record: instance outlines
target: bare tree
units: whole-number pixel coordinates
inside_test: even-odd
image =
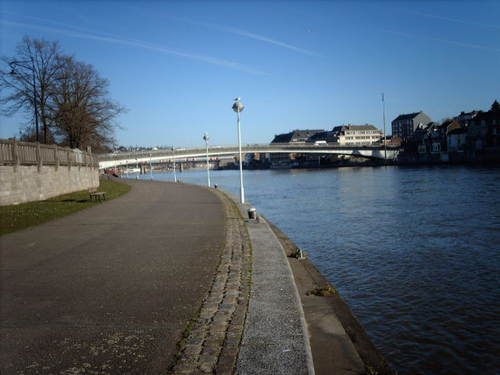
[[[43,140],[46,144],[50,137],[51,113],[50,102],[56,78],[59,73],[60,68],[58,56],[60,55],[60,48],[57,42],[49,42],[42,39],[32,39],[28,37],[24,37],[17,47],[15,57],[2,57],[5,68],[0,71],[0,104],[2,104],[2,114],[11,115],[21,110],[33,121],[36,139],[39,142],[39,121],[41,121],[43,129]]]
[[[100,77],[95,68],[91,65],[77,61],[74,57],[63,55],[57,43],[26,37],[18,44],[15,57],[2,57],[5,69],[0,70],[0,96],[1,112],[8,116],[23,110],[32,122],[21,132],[22,138],[39,141],[39,120],[43,125],[43,143],[58,141],[71,147],[84,148],[91,145],[96,150],[109,148],[114,142],[115,117],[125,109],[108,98],[108,81]]]
[[[71,147],[83,148],[90,146],[97,150],[106,150],[114,143],[113,133],[116,126],[113,119],[125,109],[108,98],[108,90],[109,82],[105,79],[101,78],[93,66],[77,61],[72,56],[64,56],[59,58],[61,69],[54,92],[53,103],[53,117],[56,135],[60,137],[63,143]]]
[[[34,126],[29,125],[19,131],[19,140],[23,142],[38,142],[36,130]],[[52,144],[56,143],[55,137],[52,131],[49,131],[47,137],[47,142],[45,143]]]

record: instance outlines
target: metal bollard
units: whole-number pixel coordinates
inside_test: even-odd
[[[253,207],[249,209],[248,210],[248,218],[252,220],[255,220],[257,217],[256,209]]]

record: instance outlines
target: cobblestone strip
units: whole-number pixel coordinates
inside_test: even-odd
[[[226,216],[226,242],[216,276],[209,292],[202,305],[199,316],[186,333],[187,337],[180,344],[179,358],[171,373],[176,374],[196,374],[201,373],[230,374],[234,372],[243,330],[248,304],[251,273],[251,252],[248,233],[242,218],[235,203],[218,191],[217,193],[223,202]]]

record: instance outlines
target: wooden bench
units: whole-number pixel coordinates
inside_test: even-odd
[[[89,189],[89,192],[90,200],[94,200],[99,201],[106,200],[106,193],[97,191],[97,189],[93,188],[95,189]]]

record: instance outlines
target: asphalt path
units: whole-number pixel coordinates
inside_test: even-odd
[[[155,374],[164,373],[174,361],[176,346],[189,320],[195,317],[213,280],[224,243],[224,214],[222,204],[215,194],[201,187],[163,182],[131,181],[132,191],[124,196],[48,223],[0,237],[0,293],[0,373],[82,374],[103,373]]]

